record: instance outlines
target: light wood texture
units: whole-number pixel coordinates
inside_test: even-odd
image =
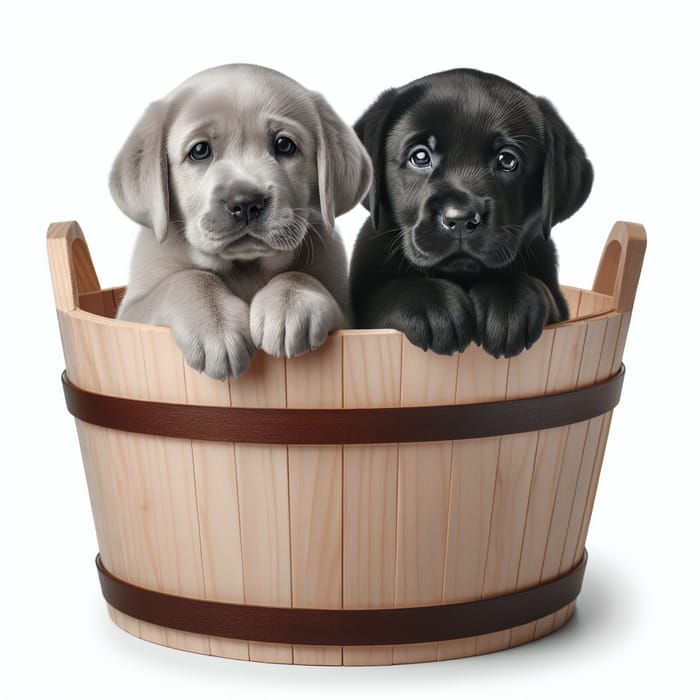
[[[566,300],[569,311],[570,318],[576,318],[582,293],[582,290],[573,287],[569,287],[562,285],[561,288],[563,294]]]
[[[482,597],[491,597],[512,591],[516,585],[538,438],[538,432],[501,436],[496,481],[493,500],[487,557],[485,567]],[[554,331],[547,329],[532,349],[510,359],[506,392],[507,400],[540,394],[546,385],[552,350]],[[476,653],[480,654],[504,648],[509,644],[510,634],[508,630],[478,637]]]
[[[539,583],[554,503],[568,435],[568,426],[541,431],[538,435],[533,474],[530,489],[522,548],[517,574],[517,589],[526,589]],[[549,369],[544,393],[555,393],[575,389],[586,333],[586,323],[560,327],[555,330]],[[534,639],[535,622],[512,629],[509,647]]]
[[[596,418],[591,421],[584,421],[569,426],[560,469],[542,566],[539,581],[545,581],[556,577],[559,573],[572,510],[576,495],[580,468],[589,428],[591,422],[602,421],[602,418]],[[576,384],[578,388],[595,382],[609,318],[603,318],[586,323],[586,335]],[[538,621],[533,635],[545,633],[547,628],[551,630],[555,619],[551,616],[543,621]]]
[[[108,570],[134,584],[195,598],[252,604],[330,608],[382,608],[474,600],[528,587],[570,570],[582,557],[612,413],[588,421],[544,431],[477,440],[398,445],[286,446],[211,443],[123,433],[76,422],[100,553]],[[474,345],[453,358],[424,353],[395,331],[346,331],[333,334],[320,350],[289,361],[257,354],[250,368],[240,379],[216,382],[186,367],[168,329],[112,320],[125,289],[101,290],[81,230],[74,221],[50,226],[47,243],[61,336],[69,379],[87,390],[139,399],[227,406],[294,407],[367,407],[481,402],[559,392],[601,381],[619,370],[644,253],[645,237],[642,226],[617,222],[609,236],[592,291],[564,287],[572,320],[549,327],[532,349],[511,360],[494,360]],[[114,623],[132,634],[160,644],[217,656],[273,662],[327,665],[359,665],[405,663],[471,656],[525,643],[561,627],[574,612],[574,603],[539,621],[490,635],[428,644],[344,648],[260,643],[189,634],[141,622],[109,608]]]
[[[614,296],[614,309],[621,313],[632,310],[640,276],[642,264],[646,248],[646,234],[644,229],[641,225],[627,222],[618,221],[614,225],[610,233],[598,267],[593,286],[593,291]]]
[[[83,233],[76,221],[50,224],[47,234],[47,247],[56,307],[58,311],[68,312],[78,308],[78,300],[79,294],[98,291],[100,287]]]
[[[290,446],[288,450],[292,582],[292,607],[342,609],[342,516],[343,446]],[[332,334],[319,350],[286,361],[287,408],[341,408],[343,403],[342,366],[342,336]],[[294,645],[294,664],[342,665],[342,647],[316,647],[308,645]]]
[[[396,570],[396,519],[398,464],[398,444],[380,445],[348,445],[343,448],[344,470],[343,497],[343,608],[393,608]],[[402,336],[398,332],[343,335],[343,386],[344,408],[400,406]],[[343,665],[368,665],[391,664],[393,660],[392,646],[358,647],[343,647]]]
[[[110,318],[115,318],[119,303],[124,293],[124,287],[114,288],[103,289],[96,291],[81,293],[78,296],[78,308],[85,311]]]
[[[399,451],[397,510],[397,549],[395,599],[395,607],[435,604],[442,601],[451,475],[452,442],[436,442],[419,444],[400,444]],[[447,357],[423,351],[412,345],[403,337],[402,342],[402,363],[401,402],[402,406],[454,403],[459,355]],[[407,663],[437,659],[437,643],[398,646],[394,648],[393,663]]]
[[[574,566],[577,561],[575,557],[579,537],[584,526],[584,516],[587,498],[591,484],[597,481],[596,473],[597,461],[596,455],[604,448],[612,411],[590,421],[580,465],[576,493],[570,516],[560,564],[560,572],[568,570]],[[611,376],[622,317],[617,314],[609,318],[595,380],[599,382]]]
[[[198,524],[200,538],[205,599],[233,603],[244,603],[243,568],[239,511],[238,506],[239,499],[234,445],[230,443],[220,443],[192,440],[191,445],[197,502]],[[216,381],[183,365],[187,401],[191,403],[209,405],[230,406],[231,401],[228,381]],[[231,640],[218,637],[209,637],[209,646],[211,655],[249,660],[248,642],[243,640]]]
[[[289,501],[289,481],[286,446],[245,444],[236,443],[235,454],[239,499],[239,510],[243,565],[244,598],[246,604],[292,606]],[[257,353],[245,375],[229,382],[231,406],[286,407],[286,377],[284,360]],[[292,645],[249,642],[250,660],[293,664]]]
[[[484,592],[484,580],[501,439],[494,437],[480,440],[462,440],[453,442],[448,527],[443,592],[443,603],[460,602],[481,599]],[[474,403],[506,399],[509,360],[495,360],[475,346],[470,346],[459,358],[455,401],[466,403]],[[477,637],[438,642],[438,659],[470,657],[476,653]]]
[[[611,296],[589,291],[583,291],[581,295],[575,319],[585,319],[614,311],[614,301]]]

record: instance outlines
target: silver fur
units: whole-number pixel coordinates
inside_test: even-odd
[[[350,209],[363,198],[371,178],[371,164],[355,133],[343,123],[321,95],[309,91],[282,74],[257,66],[238,64],[209,69],[190,78],[163,99],[150,105],[116,158],[109,181],[114,200],[128,216],[142,225],[133,256],[128,290],[117,315],[120,319],[170,327],[188,365],[216,379],[243,373],[257,347],[274,356],[292,357],[319,346],[330,331],[349,326],[351,318],[345,250],[334,229],[334,218]],[[225,206],[230,193],[250,188],[269,194],[264,221],[251,222],[242,234],[235,230]],[[276,132],[292,137],[299,148],[295,158],[276,158],[272,148]],[[207,140],[215,156],[208,163],[194,162],[186,156],[195,143]]]

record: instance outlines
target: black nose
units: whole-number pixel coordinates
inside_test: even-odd
[[[253,220],[259,218],[263,212],[266,202],[264,195],[261,193],[242,192],[234,195],[225,201],[225,208],[234,219],[238,222],[249,224]]]
[[[441,223],[444,228],[458,233],[465,229],[469,232],[474,231],[479,226],[483,219],[482,215],[477,211],[459,212],[452,210],[441,213],[440,218]]]

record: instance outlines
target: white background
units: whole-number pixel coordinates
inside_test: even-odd
[[[3,610],[0,625],[0,695],[7,698],[70,698],[89,693],[108,698],[352,697],[510,697],[525,698],[641,696],[683,698],[691,696],[690,662],[697,657],[697,587],[698,532],[695,517],[697,456],[690,444],[699,413],[691,403],[698,345],[685,329],[696,326],[697,281],[698,117],[694,102],[700,75],[689,63],[699,29],[688,4],[677,1],[604,3],[406,0],[393,6],[356,0],[340,10],[331,3],[294,0],[122,2],[119,8],[99,9],[96,2],[4,3],[2,22],[2,241],[2,442],[0,476],[0,582]],[[495,72],[553,101],[585,147],[597,171],[592,196],[575,216],[555,229],[563,283],[590,286],[608,229],[617,218],[644,223],[650,243],[625,356],[628,374],[621,404],[616,410],[588,542],[590,561],[576,617],[562,632],[525,647],[475,659],[401,667],[364,669],[286,667],[228,661],[161,648],[130,637],[111,624],[101,599],[92,560],[97,548],[73,422],[65,409],[58,379],[63,363],[43,240],[49,222],[76,218],[84,228],[103,286],[124,284],[137,227],[119,212],[108,195],[107,173],[119,147],[146,105],[198,70],[229,62],[253,62],[273,67],[322,92],[348,122],[353,122],[380,91],[433,71],[462,66]],[[338,221],[349,248],[365,213],[360,207]]]

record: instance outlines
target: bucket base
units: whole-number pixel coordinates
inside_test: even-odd
[[[575,601],[534,622],[498,632],[461,639],[430,643],[386,646],[346,647],[322,647],[265,643],[194,634],[163,627],[135,619],[107,605],[110,616],[115,624],[128,633],[141,639],[171,648],[230,659],[271,663],[328,666],[370,666],[417,663],[465,658],[508,649],[539,639],[563,627],[572,618],[575,608]]]

